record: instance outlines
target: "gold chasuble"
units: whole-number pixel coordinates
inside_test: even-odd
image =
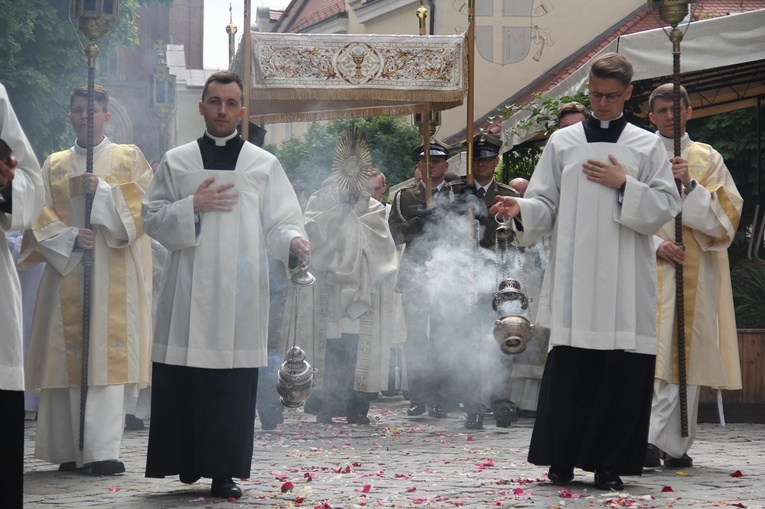
[[[141,220],[141,199],[151,177],[151,170],[144,157],[135,146],[113,144],[106,138],[94,150],[94,172],[101,180],[93,201],[91,221],[96,237],[93,254],[90,325],[88,386],[127,384],[147,385],[149,381],[151,337],[151,304],[152,270],[149,238],[143,235]],[[77,233],[85,224],[85,199],[81,176],[85,170],[85,149],[76,147],[51,155],[42,167],[47,199],[42,214],[31,230],[26,232],[20,266],[25,267],[41,261],[47,262],[36,304],[38,312],[34,317],[27,363],[27,388],[78,388],[81,384],[83,293],[83,251],[75,245]]]
[[[690,178],[697,182],[697,188],[683,196],[683,242],[685,246],[684,277],[684,321],[686,343],[687,384],[726,389],[741,389],[741,378],[737,337],[727,250],[733,239],[739,223],[743,201],[720,154],[708,145],[691,141],[686,134],[682,140],[682,157],[688,161]],[[678,385],[677,328],[675,322],[675,268],[659,258],[657,270],[658,282],[658,348],[656,377]],[[666,240],[674,242],[674,220],[661,228],[657,234],[656,247]]]

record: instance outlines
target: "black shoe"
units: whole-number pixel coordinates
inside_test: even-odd
[[[332,415],[328,414],[320,413],[316,416],[316,422],[322,424],[332,424],[334,423]]]
[[[212,479],[211,494],[212,496],[222,498],[234,498],[239,499],[242,495],[242,489],[230,478]]]
[[[536,411],[523,409],[517,409],[516,412],[517,416],[521,418],[535,418],[536,416]]]
[[[509,407],[503,407],[494,412],[496,424],[498,427],[509,428],[513,423],[518,421],[518,416],[516,412],[513,408]]]
[[[688,468],[693,466],[693,461],[691,457],[684,453],[681,458],[666,458],[664,461],[664,466],[670,468]]]
[[[428,409],[428,413],[430,417],[441,419],[445,418],[448,416],[446,412],[438,405],[433,405]]]
[[[476,413],[468,414],[467,415],[464,427],[467,429],[483,429],[483,421],[484,419],[482,414]]]
[[[73,461],[71,462],[60,463],[58,470],[60,472],[69,472],[76,471],[77,469],[76,462]]]
[[[142,419],[138,418],[132,414],[126,414],[125,419],[125,425],[124,429],[130,431],[145,430],[145,425]]]
[[[557,465],[551,465],[548,471],[548,479],[554,484],[558,485],[562,484],[566,484],[572,481],[574,477],[574,469],[573,467]]]
[[[198,481],[201,477],[202,476],[191,474],[179,474],[179,481],[185,484],[192,484]]]
[[[266,431],[270,431],[276,429],[277,425],[283,423],[284,421],[283,415],[276,413],[278,414],[265,416],[261,415],[260,417],[261,423],[261,429]]]
[[[91,465],[91,473],[95,475],[113,475],[123,473],[126,471],[124,464],[118,460],[108,460],[104,461],[94,462]]]
[[[418,416],[424,414],[426,410],[426,405],[423,403],[412,403],[407,411],[407,416]]]
[[[661,462],[660,451],[656,446],[652,444],[647,445],[646,455],[643,466],[646,468],[656,468],[661,466]]]
[[[370,424],[370,419],[364,414],[357,413],[355,414],[348,414],[346,417],[348,424],[360,424],[365,425]]]
[[[614,471],[607,469],[602,469],[596,468],[594,475],[594,484],[597,489],[604,490],[623,490],[624,485],[621,479]]]

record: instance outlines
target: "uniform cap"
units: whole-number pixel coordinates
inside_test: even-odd
[[[473,137],[473,158],[484,159],[494,158],[498,156],[502,145],[501,139],[485,133],[479,133]]]
[[[429,152],[431,157],[435,156],[446,157],[448,158],[450,150],[449,146],[443,142],[435,138],[431,138],[430,143],[430,148]],[[424,145],[420,143],[414,150],[415,156],[419,157],[424,155]]]

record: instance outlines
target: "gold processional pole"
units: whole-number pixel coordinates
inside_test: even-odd
[[[688,4],[697,0],[649,0],[649,9],[656,15],[656,10],[663,21],[671,26],[672,30],[667,34],[673,46],[673,106],[674,128],[673,132],[675,157],[681,156],[681,143],[680,120],[681,108],[680,85],[680,45],[685,33],[678,28],[678,24],[689,14]],[[688,437],[687,377],[684,305],[683,266],[679,264],[676,268],[676,311],[677,345],[681,432],[681,437]],[[675,244],[684,250],[682,224],[682,211],[675,217]],[[676,180],[678,189],[682,196],[682,185],[680,180]],[[686,26],[686,32],[690,24],[690,18]]]
[[[117,22],[119,0],[70,0],[68,17],[79,43],[87,57],[88,75],[86,154],[86,172],[93,174],[95,66],[100,51],[96,43],[102,37],[113,29]],[[81,349],[82,357],[80,389],[79,450],[82,451],[84,447],[84,434],[85,406],[87,401],[90,324],[91,277],[93,263],[92,250],[84,250],[82,261],[83,265],[83,288],[82,345]],[[93,198],[92,193],[85,193],[85,228],[92,229],[90,218]],[[89,41],[87,47],[83,46],[72,19],[77,19],[79,29]]]
[[[425,160],[425,173],[422,177],[425,184],[425,201],[427,210],[431,208],[432,188],[431,178],[430,147],[430,108],[428,103],[424,103],[420,115],[420,124],[423,141],[423,152]],[[419,35],[427,35],[426,19],[429,11],[423,6],[423,0],[420,0],[420,6],[416,12],[418,18],[419,28]]]
[[[229,6],[230,18],[230,22],[226,27],[226,31],[228,35],[229,55],[229,66],[234,58],[236,49],[235,46],[235,35],[238,31],[237,26],[233,23],[232,6],[231,2]]]
[[[467,146],[466,177],[466,186],[473,185],[472,161],[473,157],[473,145],[474,101],[475,93],[474,89],[475,75],[475,0],[468,0],[467,62],[468,68],[468,92],[466,104],[466,111],[467,115],[466,124],[466,142]]]
[[[475,0],[468,0],[467,58],[468,72],[468,91],[466,103],[466,186],[467,190],[474,186],[472,166],[473,162],[473,146],[474,102],[475,92],[474,88],[475,78]],[[468,203],[466,213],[468,225],[467,248],[470,253],[475,246],[476,239],[474,235],[474,221],[475,211],[473,205]],[[467,278],[466,308],[468,313],[472,313],[475,302],[472,294],[473,288],[473,274],[469,267]]]
[[[244,139],[249,141],[249,118],[250,114],[249,107],[251,92],[251,0],[244,0],[244,16],[243,49],[243,76],[242,76],[244,100],[245,114],[242,120],[242,127],[241,132]]]

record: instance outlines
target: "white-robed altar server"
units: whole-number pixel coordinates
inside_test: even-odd
[[[0,421],[0,490],[3,495],[3,504],[12,509],[20,509],[23,505],[24,423],[24,377],[22,347],[22,303],[20,286],[13,260],[6,241],[0,243],[0,286],[3,300],[0,306],[0,406],[4,414]],[[0,83],[0,137],[14,153],[0,158],[0,229],[4,232],[26,229],[32,226],[43,208],[44,194],[39,164],[11,106],[5,87]]]
[[[625,122],[623,104],[631,97],[632,64],[622,55],[607,52],[592,61],[588,86],[594,115],[583,123],[554,132],[541,156],[524,198],[502,197],[493,210],[517,219],[518,241],[526,246],[545,234],[551,234],[551,251],[547,274],[549,294],[541,296],[537,322],[551,324],[551,347],[544,370],[529,457],[531,463],[550,466],[548,477],[557,484],[572,481],[575,467],[595,473],[595,486],[600,489],[622,489],[621,475],[641,475],[646,452],[656,352],[656,265],[651,236],[680,210],[679,198],[663,145],[655,135]]]
[[[267,364],[269,290],[267,253],[289,265],[291,253],[302,259],[309,257],[310,245],[305,238],[301,210],[290,183],[276,157],[244,140],[235,129],[244,114],[242,81],[236,74],[223,70],[208,77],[198,106],[208,129],[200,139],[167,152],[144,198],[143,218],[145,231],[169,250],[157,307],[153,356],[151,421],[146,472],[147,477],[178,475],[183,483],[194,483],[201,477],[212,478],[212,496],[240,498],[242,491],[232,478],[249,478],[252,454],[258,368]]]
[[[92,474],[109,475],[124,472],[125,466],[119,459],[123,429],[125,392],[148,383],[151,339],[151,255],[148,237],[143,236],[140,216],[142,195],[151,178],[150,166],[137,146],[113,144],[102,132],[110,117],[108,93],[100,86],[95,87],[93,173],[86,172],[86,153],[88,89],[82,85],[71,92],[69,118],[78,138],[71,149],[52,154],[44,163],[45,206],[39,219],[27,233],[20,260],[21,268],[42,261],[47,263],[39,286],[26,363],[27,389],[41,389],[35,449],[36,458],[59,464],[62,472],[90,465]],[[81,370],[83,355],[83,257],[85,250],[92,254],[87,392],[83,448],[79,447]],[[85,228],[86,193],[92,195],[91,228]]]
[[[727,249],[733,241],[741,215],[743,200],[721,155],[709,145],[692,141],[685,131],[686,121],[692,114],[688,92],[681,86],[682,105],[680,112],[681,156],[674,158],[674,141],[673,88],[670,83],[655,89],[649,100],[649,114],[670,157],[675,177],[683,183],[683,249],[675,245],[675,231],[674,220],[663,226],[654,239],[658,262],[658,352],[649,438],[649,447],[645,467],[656,467],[663,458],[665,467],[684,468],[692,466],[692,458],[687,454],[696,436],[700,386],[732,390],[742,388],[737,335]],[[681,438],[679,384],[676,348],[676,297],[675,268],[678,264],[683,266],[684,325],[685,329],[688,418],[688,436]]]

